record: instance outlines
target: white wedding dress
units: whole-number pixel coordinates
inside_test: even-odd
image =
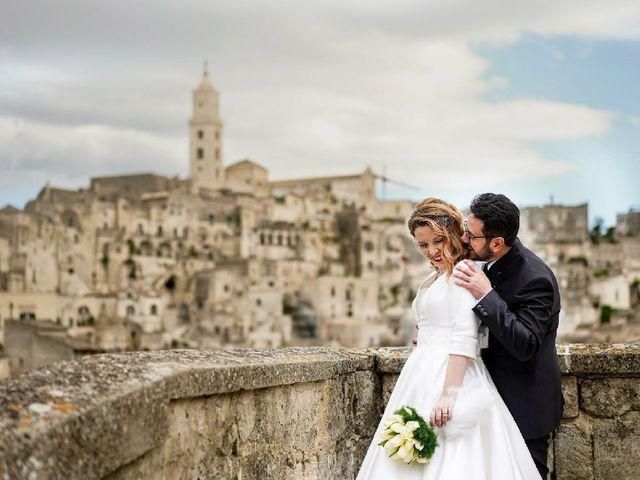
[[[357,480],[539,480],[540,475],[513,418],[499,395],[481,358],[478,343],[478,320],[472,310],[477,300],[465,289],[454,284],[454,278],[443,275],[435,280],[429,288],[420,288],[413,302],[413,311],[419,327],[416,347],[409,356],[401,372],[358,474]],[[442,390],[449,354],[464,355],[471,358],[453,408],[453,419],[442,428],[435,428],[439,445],[429,463],[408,465],[400,460],[391,460],[379,444],[383,420],[403,405],[412,406],[428,422],[431,411]]]

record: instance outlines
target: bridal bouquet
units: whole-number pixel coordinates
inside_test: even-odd
[[[384,429],[381,435],[382,440],[378,445],[383,446],[388,456],[394,460],[401,460],[408,464],[415,462],[424,464],[429,462],[435,450],[438,445],[435,432],[431,429],[422,417],[417,414],[416,410],[407,406],[403,406],[387,418],[384,424]]]

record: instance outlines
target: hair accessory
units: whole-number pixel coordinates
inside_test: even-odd
[[[445,215],[430,215],[428,214],[423,217],[432,220],[439,224],[443,226],[449,226],[452,222],[453,219],[449,216]]]

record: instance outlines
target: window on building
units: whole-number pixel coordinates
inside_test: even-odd
[[[134,306],[130,305],[126,307],[126,314],[127,316],[131,316],[135,314],[135,310]]]
[[[335,292],[335,287],[331,287],[331,296],[334,297],[335,297],[336,291]]]
[[[256,304],[257,306],[261,306],[262,304],[262,302],[260,298],[257,298],[256,300]]]
[[[216,130],[215,133],[215,139],[218,140],[220,139],[220,132]]]
[[[220,158],[220,152],[219,148],[216,148],[215,155],[215,157],[218,161]]]
[[[190,315],[189,311],[189,307],[186,303],[182,303],[179,308],[179,312],[178,316],[181,321],[189,321]]]
[[[198,130],[197,136],[198,134],[198,139],[203,139],[204,135],[204,132],[202,130]]]
[[[156,314],[157,316],[157,306],[154,304],[152,304],[150,308],[150,314],[155,316]]]
[[[204,149],[202,148],[198,148],[197,151],[197,159],[203,159],[204,157]]]
[[[215,221],[215,215],[213,214],[209,214],[208,217],[209,224],[212,225]]]

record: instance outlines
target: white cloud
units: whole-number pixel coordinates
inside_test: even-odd
[[[188,172],[186,121],[190,113],[190,90],[197,84],[201,59],[208,55],[214,82],[221,93],[226,162],[249,156],[270,168],[272,178],[350,172],[386,164],[396,178],[424,186],[442,183],[463,185],[498,178],[509,180],[559,175],[573,167],[561,158],[545,158],[528,145],[530,141],[572,139],[601,134],[608,130],[614,114],[578,105],[524,98],[505,102],[486,102],[482,95],[508,85],[508,78],[485,78],[489,65],[472,47],[479,44],[512,42],[525,32],[547,35],[575,35],[587,38],[640,39],[640,2],[586,1],[475,2],[458,0],[379,2],[230,2],[191,1],[187,2],[81,3],[62,0],[55,2],[11,2],[0,25],[0,161],[10,176],[35,171],[33,178],[63,178],[148,170],[169,174]]]
[[[75,179],[102,174],[110,174],[129,171],[155,171],[167,174],[185,173],[182,160],[186,152],[186,140],[173,137],[162,137],[144,132],[101,125],[63,126],[0,117],[0,151],[4,152],[0,160],[0,167],[5,175],[9,176],[15,172],[49,172],[59,178],[65,175]]]

